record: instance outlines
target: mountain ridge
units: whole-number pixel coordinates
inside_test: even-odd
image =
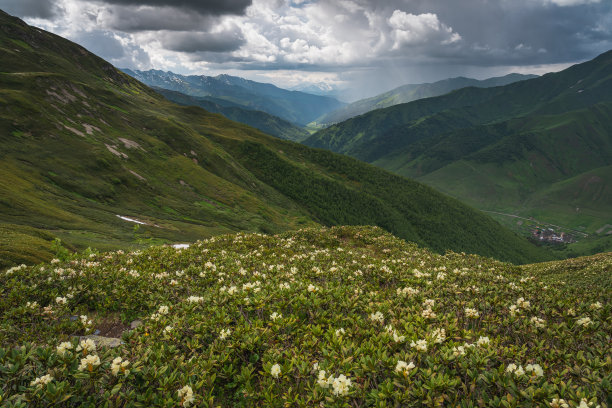
[[[221,105],[227,104],[234,105],[253,110],[260,110],[290,122],[303,126],[328,111],[344,105],[345,104],[333,98],[296,91],[286,90],[271,84],[257,82],[238,77],[222,74],[214,77],[202,75],[182,75],[173,73],[169,71],[153,70],[143,71],[124,69],[122,70],[145,84],[183,93],[191,96],[206,98]]]

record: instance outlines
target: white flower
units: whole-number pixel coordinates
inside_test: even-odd
[[[279,364],[274,364],[271,368],[270,372],[271,374],[274,378],[278,378],[281,372],[281,368]]]
[[[535,316],[530,319],[530,320],[532,324],[534,324],[536,328],[544,328],[545,326],[545,320]]]
[[[398,335],[398,334],[394,329],[393,334],[393,338],[396,343],[401,343],[405,341],[405,336],[401,335],[403,336]]]
[[[88,319],[89,318],[85,315],[81,315],[80,318],[80,320],[83,326],[90,326],[92,325],[92,321]]]
[[[577,408],[589,408],[593,407],[596,402],[595,403],[591,402],[590,404],[586,398],[582,398],[580,404]],[[595,408],[600,408],[600,405],[596,405]]]
[[[602,308],[602,306],[601,302],[597,302],[593,303],[588,307],[592,310],[598,310]]]
[[[516,364],[512,363],[510,363],[507,367],[505,372],[512,373],[518,368]]]
[[[521,297],[517,299],[516,304],[519,308],[526,309],[530,308],[530,303],[529,301],[525,301],[523,297]]]
[[[551,408],[570,408],[567,402],[563,399],[553,398],[550,404]]]
[[[229,295],[234,295],[236,292],[237,294],[238,288],[235,286],[230,286],[228,290],[227,291]],[[249,287],[248,289],[252,288],[253,287]]]
[[[231,333],[230,329],[229,328],[227,329],[223,329],[220,331],[220,335],[219,338],[222,340],[226,339]]]
[[[415,342],[411,342],[411,347],[418,349],[416,350],[426,352],[427,350],[427,343],[425,339],[420,339]]]
[[[344,328],[340,328],[335,331],[336,336],[340,337],[345,334],[345,332]]]
[[[38,304],[35,300],[34,302],[27,302],[26,305],[27,308],[34,309],[38,308]]]
[[[581,326],[585,326],[585,327],[593,324],[593,321],[588,317],[583,317],[579,319],[578,319],[576,323]]]
[[[101,364],[99,357],[96,355],[87,355],[85,358],[81,359],[80,364],[78,368],[79,371],[83,371],[87,370],[91,372],[93,369]]]
[[[188,302],[193,303],[199,303],[203,302],[204,298],[203,297],[193,296],[189,296],[187,299]]]
[[[480,336],[477,342],[478,345],[480,346],[484,346],[489,344],[490,343],[490,339],[488,337],[484,336]]]
[[[539,364],[528,364],[525,368],[526,371],[528,372],[532,372],[533,375],[537,377],[542,377],[543,375],[543,370]]]
[[[335,377],[331,376],[330,376],[326,378],[326,371],[324,370],[320,370],[318,374],[318,378],[317,383],[320,387],[324,388],[328,388],[333,382]]]
[[[519,377],[525,374],[525,372],[522,366],[520,364],[519,366],[514,372],[514,374],[518,377]]]
[[[422,310],[422,317],[425,318],[433,319],[437,317],[436,313],[430,308],[429,308]]]
[[[426,299],[425,301],[424,299],[423,305],[424,307],[431,308],[435,305],[435,299]]]
[[[455,357],[462,356],[466,354],[465,347],[463,346],[456,346],[458,347],[453,347],[453,354]]]
[[[66,354],[67,350],[71,350],[73,347],[72,343],[70,342],[61,342],[57,347],[57,354],[61,355],[59,356],[63,356]]]
[[[158,310],[158,314],[160,315],[164,315],[168,314],[169,310],[168,306],[160,306]]]
[[[383,323],[384,321],[384,315],[379,311],[375,313],[372,313],[370,316],[370,320],[377,322]]]
[[[315,285],[311,284],[309,284],[308,289],[307,287],[308,292],[314,292],[318,291],[318,289]]]
[[[333,388],[333,391],[334,395],[338,395],[342,396],[347,395],[351,386],[351,380],[344,375],[342,373],[340,376],[334,379],[332,384]]]
[[[284,289],[288,289],[290,288],[290,284],[288,283],[281,283],[280,282],[279,287],[282,291]]]
[[[445,328],[437,328],[432,334],[432,336],[434,343],[439,343],[437,344],[443,343],[446,338]]]
[[[407,376],[410,370],[412,370],[415,366],[413,362],[407,363],[404,361],[399,360],[395,368],[395,371],[404,375]]]
[[[112,362],[111,367],[111,371],[114,376],[118,375],[120,371],[124,372],[126,376],[129,374],[129,370],[127,370],[128,365],[129,367],[130,362],[127,360],[123,361],[121,357],[116,357]]]
[[[67,302],[67,298],[65,297],[56,297],[55,300],[57,304],[66,304]]]
[[[182,388],[178,390],[178,397],[181,398],[181,403],[183,407],[187,407],[192,403],[194,402],[194,398],[192,388],[187,385]]]
[[[276,319],[280,319],[282,318],[282,314],[276,313],[278,312],[275,312],[271,314],[270,318],[274,321],[278,320]]]
[[[467,317],[473,318],[477,318],[479,317],[479,313],[476,309],[470,308],[465,308],[465,313]]]
[[[96,351],[96,346],[95,342],[91,339],[86,339],[81,341],[78,347],[77,345],[76,351],[83,351],[83,355],[88,354]]]
[[[53,377],[48,374],[37,378],[30,383],[30,386],[36,386],[37,388],[41,388],[53,380]]]
[[[163,331],[166,334],[170,333],[173,329],[173,327],[169,325],[165,327]]]

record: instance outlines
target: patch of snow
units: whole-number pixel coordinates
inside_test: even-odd
[[[115,215],[121,219],[126,221],[135,223],[143,225],[147,225],[147,223],[137,220],[132,218],[119,215]]]

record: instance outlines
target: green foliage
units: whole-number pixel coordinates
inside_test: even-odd
[[[441,96],[376,110],[317,132],[304,142],[308,146],[324,148],[361,159],[401,175],[414,178],[480,209],[516,214],[591,232],[610,222],[612,214],[609,201],[604,201],[610,192],[609,170],[601,178],[602,169],[609,168],[612,155],[612,50],[592,60],[553,74],[494,88],[465,88]],[[585,186],[585,180],[593,179],[599,193],[595,200],[590,201],[594,187]]]
[[[519,267],[489,259],[450,252],[442,256],[396,238],[376,227],[307,228],[275,236],[242,233],[211,238],[182,249],[163,246],[130,252],[90,253],[33,267],[19,266],[0,272],[0,399],[4,407],[86,406],[161,407],[174,406],[235,407],[330,406],[452,406],[547,407],[560,398],[572,407],[581,405],[607,407],[612,377],[609,343],[611,327],[611,254]],[[79,336],[111,326],[124,328],[121,344],[116,349],[80,341]],[[131,319],[140,319],[143,325],[129,330]]]

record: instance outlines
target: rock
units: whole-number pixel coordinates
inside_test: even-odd
[[[119,346],[124,343],[121,339],[117,338],[109,337],[105,337],[97,335],[89,335],[85,336],[81,336],[80,339],[82,340],[89,339],[93,340],[98,347],[105,347],[114,348]]]
[[[143,324],[141,320],[135,320],[130,323],[130,327],[132,330],[137,328],[139,327]]]

